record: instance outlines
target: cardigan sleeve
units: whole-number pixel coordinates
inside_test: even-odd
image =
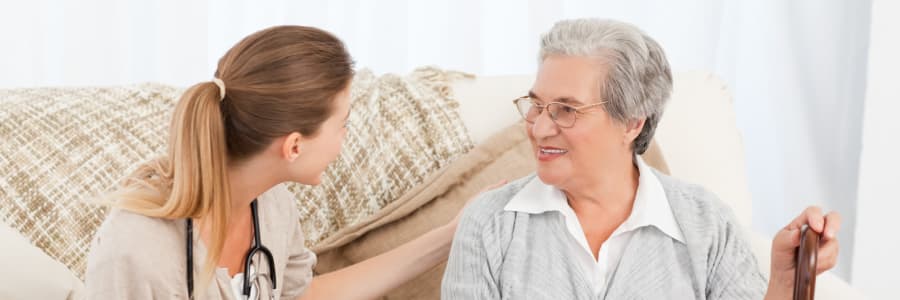
[[[288,255],[283,279],[284,283],[281,293],[281,299],[298,299],[308,287],[313,279],[313,269],[317,262],[317,255],[305,246],[305,239],[299,223],[297,211],[295,207],[292,210],[290,221],[292,219],[291,229],[293,233],[290,237]]]
[[[719,209],[722,223],[718,230],[719,239],[712,247],[707,290],[707,299],[763,299],[766,290],[767,281],[760,271],[758,264],[749,244],[744,235],[733,214],[729,208],[722,206]]]

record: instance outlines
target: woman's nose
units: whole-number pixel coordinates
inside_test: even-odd
[[[532,125],[532,134],[535,138],[540,139],[553,136],[558,134],[558,127],[552,119],[551,120],[550,114],[545,108],[535,119]]]

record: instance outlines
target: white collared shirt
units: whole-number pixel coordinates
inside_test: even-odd
[[[580,223],[574,211],[568,204],[566,196],[560,189],[544,183],[537,177],[526,184],[523,189],[508,202],[503,210],[537,214],[549,211],[558,211],[564,216],[567,229],[583,249],[572,253],[582,253],[578,257],[579,264],[590,281],[596,297],[605,294],[607,280],[622,256],[624,250],[636,229],[647,226],[654,226],[675,240],[684,243],[684,237],[676,221],[663,188],[659,180],[642,159],[638,156],[636,160],[639,173],[639,181],[631,213],[627,219],[619,226],[603,244],[595,261]]]
[[[251,289],[249,297],[244,297],[243,292],[243,278],[244,272],[238,273],[233,276],[231,280],[231,286],[234,293],[235,298],[240,299],[247,299],[252,300],[259,299],[257,288],[255,284],[250,285]],[[247,277],[253,278],[257,273],[255,269],[255,265],[251,265],[249,271],[250,276]],[[227,268],[223,270],[227,273]]]

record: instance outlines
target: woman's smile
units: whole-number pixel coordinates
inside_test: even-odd
[[[549,162],[567,154],[569,150],[550,146],[538,146],[537,156],[538,160],[542,162]]]

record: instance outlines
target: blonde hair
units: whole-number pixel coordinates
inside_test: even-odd
[[[254,33],[233,46],[219,61],[215,77],[225,84],[224,96],[214,81],[199,83],[186,90],[177,103],[170,124],[167,156],[141,165],[121,182],[115,191],[105,196],[107,202],[117,208],[152,217],[169,219],[202,218],[211,226],[207,256],[201,272],[198,291],[203,292],[210,281],[222,252],[231,206],[226,169],[229,163],[239,162],[260,152],[276,138],[295,132],[314,137],[323,122],[331,115],[334,97],[348,86],[353,76],[353,62],[341,41],[331,34],[316,28],[299,26],[277,26]]]

